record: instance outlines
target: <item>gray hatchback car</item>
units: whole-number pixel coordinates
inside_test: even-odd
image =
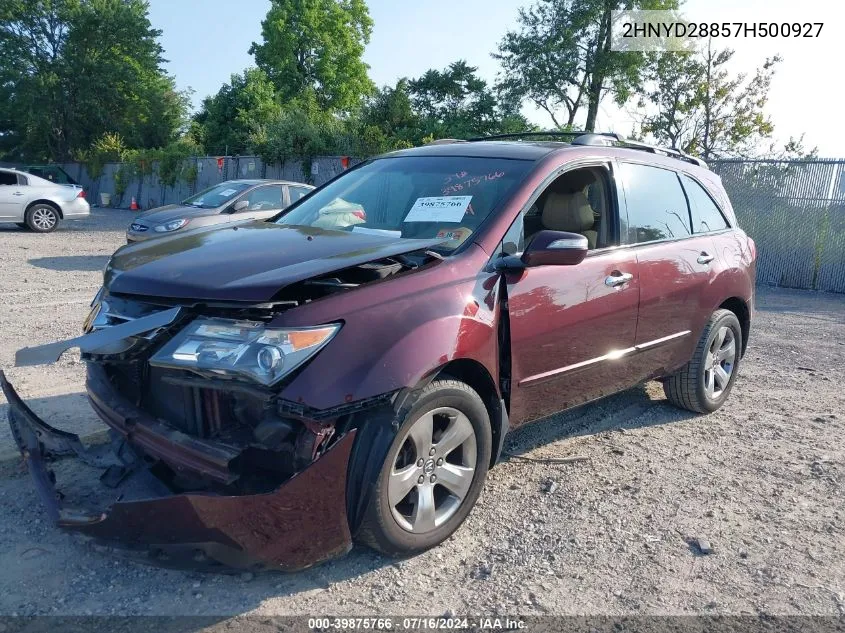
[[[172,234],[178,231],[251,219],[255,220],[269,218],[309,193],[315,188],[309,184],[277,180],[245,179],[226,181],[200,192],[178,204],[164,205],[139,214],[127,231],[127,242],[132,243]]]

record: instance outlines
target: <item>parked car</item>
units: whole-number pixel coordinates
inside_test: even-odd
[[[42,233],[53,231],[62,220],[75,220],[89,216],[90,208],[83,189],[79,186],[57,184],[36,176],[13,169],[0,169],[0,222],[7,222]]]
[[[1,375],[12,427],[50,513],[66,529],[148,553],[152,561],[298,569],[349,550],[354,539],[390,555],[409,555],[436,545],[453,533],[468,516],[510,429],[654,379],[661,380],[670,403],[699,414],[715,411],[728,399],[747,346],[754,307],[755,243],[741,230],[719,177],[696,158],[610,136],[583,134],[564,142],[494,141],[456,142],[394,152],[365,162],[318,189],[270,221],[200,229],[171,239],[121,247],[111,258],[81,337],[17,352],[17,364],[53,363],[69,347],[79,347],[87,364],[87,391],[94,409],[123,442],[112,462],[95,461],[74,435],[52,428],[33,414]],[[108,499],[121,499],[106,509],[64,511],[46,460],[73,454],[107,467]],[[152,473],[163,492],[121,497],[122,483]],[[348,217],[325,228],[326,210],[364,210],[363,223]]]
[[[308,184],[284,181],[254,179],[250,180],[229,180],[204,190],[178,204],[164,205],[139,214],[127,230],[127,242],[137,242],[172,234],[177,231],[247,220],[267,219],[277,214],[281,210],[308,194],[314,187]]]

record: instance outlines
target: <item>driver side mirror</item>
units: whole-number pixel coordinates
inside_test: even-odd
[[[588,239],[581,234],[559,231],[543,230],[534,235],[519,259],[524,267],[532,267],[546,265],[577,265],[583,261],[588,251],[589,246]]]
[[[247,209],[249,206],[249,200],[239,200],[234,204],[232,208],[233,212],[238,212]]]

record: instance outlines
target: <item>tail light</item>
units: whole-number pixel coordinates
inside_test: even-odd
[[[77,198],[81,198],[85,199],[86,198],[86,194],[84,190],[80,190],[77,196]]]

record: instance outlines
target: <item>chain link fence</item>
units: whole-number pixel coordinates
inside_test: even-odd
[[[766,160],[723,160],[710,162],[711,169],[720,175],[731,200],[741,227],[755,240],[758,249],[757,284],[845,293],[845,160],[770,161]]]

